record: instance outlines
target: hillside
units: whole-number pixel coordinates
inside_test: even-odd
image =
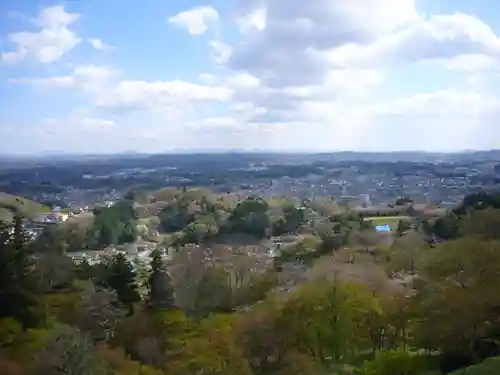
[[[28,217],[34,216],[50,210],[49,208],[37,202],[2,192],[0,192],[0,205],[10,205],[18,208],[20,212],[23,216]],[[12,220],[12,214],[9,210],[4,208],[0,208],[0,221],[8,221]]]

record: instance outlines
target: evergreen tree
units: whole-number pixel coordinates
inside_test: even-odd
[[[108,265],[107,276],[107,284],[116,291],[119,299],[124,305],[128,307],[130,313],[133,313],[133,304],[141,299],[137,290],[136,273],[133,266],[123,254],[118,254],[112,259]]]
[[[172,280],[165,267],[159,250],[155,249],[151,255],[152,259],[150,264],[151,266],[151,273],[148,281],[149,287],[149,298],[151,306],[155,309],[169,309],[175,306],[174,289],[172,284]]]
[[[41,317],[40,300],[40,294],[38,288],[38,279],[34,262],[30,256],[27,238],[22,227],[22,219],[20,215],[15,214],[13,224],[9,225],[2,223],[0,230],[0,317],[11,317],[16,319],[22,324],[25,329],[37,325]]]

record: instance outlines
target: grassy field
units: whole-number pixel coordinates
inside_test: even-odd
[[[11,205],[18,208],[20,212],[23,216],[30,217],[38,215],[50,211],[50,208],[34,201],[29,200],[1,192],[0,193],[0,204]],[[0,208],[0,221],[8,221],[12,220],[12,213],[8,210],[4,208]]]

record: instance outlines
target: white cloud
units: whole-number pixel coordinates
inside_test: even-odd
[[[423,60],[421,63],[425,65],[435,65],[440,66],[450,71],[473,73],[485,72],[495,70],[499,70],[500,66],[500,60],[484,54],[474,54],[463,54],[448,58],[442,58]]]
[[[32,85],[40,88],[49,89],[59,88],[62,89],[77,89],[88,92],[94,93],[107,85],[119,76],[119,72],[112,68],[104,66],[86,65],[74,67],[72,73],[67,75],[54,76],[43,78],[33,78],[11,79],[10,82],[16,84],[21,84]]]
[[[31,58],[40,63],[50,63],[58,60],[65,54],[72,50],[82,40],[68,27],[72,24],[81,16],[79,14],[66,12],[64,7],[60,5],[56,5],[43,9],[34,21],[34,25],[37,27],[38,31],[34,32],[28,31],[15,32],[8,36],[9,41],[17,47],[12,51],[2,52],[1,59],[3,62],[12,64],[20,62],[28,58]]]
[[[128,80],[121,77],[119,72],[111,68],[103,66],[88,65],[75,67],[71,74],[65,75],[34,79],[19,79],[11,80],[11,83],[32,85],[46,89],[73,89],[87,95],[97,107],[115,110],[152,110],[158,112],[186,110],[188,105],[196,102],[200,103],[208,101],[226,101],[232,97],[232,90],[228,87],[212,85],[202,85],[179,80],[165,81]]]
[[[255,31],[260,31],[265,30],[267,21],[267,12],[266,8],[257,8],[247,12],[243,12],[243,15],[238,17],[236,21],[240,33],[244,34],[248,34]]]
[[[96,104],[101,107],[109,108],[148,109],[160,111],[182,105],[188,105],[194,102],[200,102],[212,100],[224,101],[230,98],[232,92],[228,88],[195,84],[178,80],[174,81],[162,81],[152,82],[136,80],[123,80],[111,85],[106,89],[100,92],[96,98]]]
[[[500,58],[499,39],[493,30],[478,18],[464,14],[433,15],[427,18],[418,14],[414,1],[386,0],[382,1],[368,0],[339,1],[319,0],[307,8],[300,7],[297,0],[240,0],[238,4],[236,19],[241,38],[234,46],[226,67],[241,77],[252,77],[250,85],[239,84],[226,80],[226,85],[233,88],[235,102],[230,109],[239,115],[244,114],[247,121],[264,126],[275,126],[271,137],[283,137],[291,149],[309,148],[336,149],[348,148],[395,149],[407,148],[414,149],[444,147],[441,140],[452,133],[457,141],[446,144],[453,147],[466,144],[472,138],[479,144],[483,142],[478,135],[471,136],[472,129],[490,129],[495,115],[500,114],[497,100],[479,86],[472,93],[469,88],[453,87],[447,90],[432,91],[433,85],[426,77],[426,69],[433,64],[447,70],[469,73],[495,68]],[[418,77],[411,77],[428,87],[428,94],[411,95],[412,81],[394,82],[392,72],[412,66]],[[402,95],[394,91],[394,85],[407,87]],[[437,138],[427,136],[433,128]],[[402,125],[409,129],[402,132]]]
[[[347,44],[333,50],[329,51],[329,61],[336,65],[345,66],[356,64],[364,65],[378,63],[408,63],[422,60],[437,59],[452,59],[464,55],[483,55],[497,59],[500,57],[500,41],[491,28],[480,20],[472,16],[458,13],[459,14],[434,16],[427,20],[422,20],[414,23],[409,27],[381,38],[368,45],[354,44]]]
[[[54,135],[73,135],[76,133],[99,133],[112,131],[116,125],[115,121],[93,117],[82,117],[73,115],[63,120],[55,118],[46,118],[43,122],[42,131]]]
[[[107,51],[112,49],[113,47],[110,45],[104,43],[101,39],[97,38],[91,38],[87,40],[90,43],[92,47],[98,51]]]
[[[225,43],[218,41],[212,41],[208,44],[212,51],[212,56],[214,60],[217,64],[226,64],[229,60],[231,56],[232,52],[232,47],[229,45]]]
[[[500,43],[495,31],[476,17],[462,13],[421,16],[412,0],[317,0],[306,7],[297,0],[238,0],[232,23],[220,22],[218,11],[209,7],[196,7],[169,18],[171,24],[184,28],[192,35],[205,34],[211,25],[228,25],[232,28],[208,43],[207,53],[212,53],[214,67],[200,66],[200,73],[192,82],[181,80],[149,80],[133,79],[111,68],[91,65],[77,67],[68,75],[14,81],[46,88],[72,89],[85,95],[96,113],[113,117],[114,125],[99,138],[113,147],[129,142],[139,149],[161,150],[173,145],[188,148],[226,148],[296,150],[388,150],[415,149],[442,150],[499,147],[500,131],[496,121],[500,116],[500,100],[497,92],[478,78],[480,74],[494,80],[500,61]],[[83,126],[81,118],[96,118],[90,112],[64,121],[75,122],[77,128]],[[459,77],[450,84],[450,77]],[[231,45],[221,40],[232,40]]]
[[[168,22],[178,27],[185,28],[192,35],[200,35],[205,33],[211,25],[216,24],[219,20],[219,13],[215,8],[208,6],[199,6],[179,13],[173,16],[168,18]]]

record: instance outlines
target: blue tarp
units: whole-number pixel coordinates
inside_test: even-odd
[[[390,232],[391,230],[391,229],[388,224],[383,224],[385,225],[381,225],[375,226],[375,230],[378,232]]]

